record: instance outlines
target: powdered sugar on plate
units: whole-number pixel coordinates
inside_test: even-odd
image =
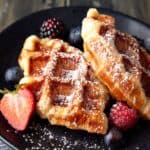
[[[75,130],[70,130],[64,127],[50,125],[48,121],[35,118],[30,124],[27,130],[23,132],[19,132],[15,130],[13,131],[16,136],[19,137],[18,142],[20,139],[22,144],[23,143],[22,147],[18,147],[27,150],[77,150],[81,149],[86,150],[105,150],[106,148],[104,144],[103,137],[104,136],[93,134],[91,134],[83,131]],[[11,130],[7,130],[8,133],[12,132]]]

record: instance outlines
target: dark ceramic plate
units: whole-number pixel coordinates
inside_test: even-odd
[[[103,141],[103,136],[94,134],[90,134],[86,132],[82,131],[75,131],[67,129],[64,127],[56,126],[52,126],[46,121],[39,119],[36,115],[31,121],[29,126],[26,131],[22,132],[18,132],[13,129],[8,125],[6,120],[5,120],[0,113],[0,131],[1,139],[5,142],[11,147],[15,149],[44,149],[62,149],[66,150],[69,149],[78,150],[103,149],[107,149],[107,147]],[[11,25],[7,29],[0,33],[0,65],[1,63],[0,72],[0,88],[8,87],[4,79],[4,73],[7,68],[13,66],[17,66],[17,58],[26,37],[32,34],[39,34],[39,29],[43,20],[53,16],[61,18],[65,24],[68,29],[72,27],[80,24],[88,9],[89,8],[83,7],[76,7],[72,8],[56,8],[38,12],[24,18]],[[150,150],[150,123],[142,121],[133,130],[125,134],[121,145],[116,149],[127,150]],[[104,13],[109,14],[115,17],[117,21],[117,28],[122,31],[127,32],[138,37],[142,39],[147,39],[150,35],[150,27],[136,20],[135,19],[119,13],[104,9],[98,9]]]

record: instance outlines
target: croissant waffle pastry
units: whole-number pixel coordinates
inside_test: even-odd
[[[85,130],[89,132],[101,134],[105,134],[108,127],[108,123],[107,118],[104,112],[105,107],[109,97],[107,89],[95,76],[92,69],[88,64],[83,56],[83,54],[81,51],[58,39],[41,39],[33,35],[28,37],[25,42],[19,58],[19,63],[24,72],[24,76],[19,83],[22,84],[33,91],[33,92],[37,101],[36,109],[41,118],[48,119],[51,124],[65,126],[71,129],[78,129]]]
[[[130,107],[134,107],[144,118],[150,120],[150,56],[143,47],[140,46],[135,38],[126,33],[122,33],[115,28],[115,19],[108,15],[100,14],[96,9],[92,8],[88,10],[87,15],[83,20],[82,25],[82,36],[84,43],[85,56],[87,60],[91,65],[96,75],[108,88],[112,96],[114,96],[117,100],[121,101],[125,101]]]

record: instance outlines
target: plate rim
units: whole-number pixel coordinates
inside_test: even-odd
[[[32,13],[28,13],[30,14],[24,16],[20,18],[15,21],[14,21],[7,26],[3,29],[2,30],[1,32],[0,30],[0,36],[5,32],[7,32],[7,30],[16,24],[17,24],[23,20],[29,17],[36,15],[38,13],[46,12],[48,11],[60,9],[84,9],[95,8],[99,10],[105,11],[109,11],[108,12],[116,14],[130,19],[136,22],[141,24],[146,27],[150,29],[150,24],[146,23],[143,21],[137,18],[126,14],[119,11],[114,10],[107,8],[102,7],[98,7],[82,6],[68,6],[70,7],[66,6],[65,7],[61,6],[63,7],[56,7],[45,9],[40,10]]]

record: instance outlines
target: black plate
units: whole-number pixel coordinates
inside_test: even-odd
[[[86,132],[82,131],[74,131],[58,126],[52,126],[46,121],[41,120],[37,116],[33,118],[27,130],[23,132],[18,132],[13,129],[8,125],[6,120],[0,115],[0,130],[1,138],[13,148],[26,149],[24,148],[35,149],[54,149],[52,148],[61,149],[72,149],[76,150],[78,149],[82,150],[87,149],[107,149],[103,141],[103,136],[94,134],[90,134]],[[74,7],[72,8],[56,8],[42,11],[35,13],[20,20],[10,26],[0,34],[0,62],[1,66],[0,71],[0,88],[8,87],[4,79],[4,73],[7,68],[13,66],[17,65],[17,58],[20,51],[23,43],[26,37],[32,34],[39,34],[39,29],[43,20],[53,16],[61,18],[65,24],[68,29],[74,26],[81,24],[82,19],[86,14],[88,7]],[[136,150],[134,149],[149,150],[150,148],[150,143],[149,145],[150,137],[150,123],[143,121],[137,125],[134,129],[126,134],[121,147],[117,148],[123,150]],[[99,9],[100,11],[111,15],[115,17],[117,21],[117,28],[121,30],[129,33],[143,39],[150,37],[150,27],[140,22],[135,19],[119,13],[104,9]]]

